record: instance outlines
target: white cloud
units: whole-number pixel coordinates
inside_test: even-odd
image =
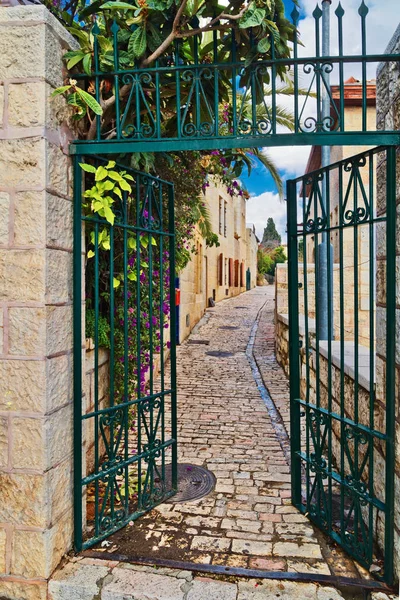
[[[265,150],[277,166],[283,176],[290,178],[301,176],[305,171],[311,148],[310,146],[296,147],[289,146],[291,147],[277,147],[266,149]]]

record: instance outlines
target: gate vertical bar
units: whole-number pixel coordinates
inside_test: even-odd
[[[386,175],[387,187],[386,192],[387,200],[386,213],[387,217],[386,224],[386,272],[387,286],[386,293],[387,297],[386,332],[386,434],[387,438],[386,451],[386,474],[385,478],[386,486],[385,545],[385,578],[388,583],[393,582],[394,520],[394,478],[395,448],[394,444],[395,436],[395,365],[396,343],[396,293],[396,162],[396,147],[389,147],[387,151]]]
[[[298,300],[298,259],[297,236],[297,186],[295,181],[289,180],[287,184],[287,211],[288,233],[288,289],[289,311],[289,353],[290,375],[290,409],[291,431],[291,470],[292,502],[298,507],[301,502],[301,467],[299,453],[301,449],[300,414],[300,406],[298,401],[300,397],[299,345]]]
[[[170,234],[169,241],[170,288],[169,290],[170,298],[170,353],[171,375],[171,437],[174,441],[172,448],[172,489],[176,492],[178,483],[177,479],[178,475],[177,470],[178,457],[177,456],[177,391],[176,368],[176,322],[175,299],[175,227],[174,204],[174,185],[168,186],[168,207],[169,229]]]
[[[74,442],[74,537],[75,547],[78,552],[82,550],[82,488],[81,484],[82,472],[82,354],[82,238],[81,203],[82,172],[79,165],[80,155],[75,155],[73,163],[74,171],[73,198],[73,313],[73,354],[74,376],[73,381],[74,403],[74,422],[73,426]]]

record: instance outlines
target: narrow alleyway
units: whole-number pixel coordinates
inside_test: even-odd
[[[199,501],[164,504],[110,538],[113,551],[133,557],[144,557],[276,571],[291,571],[359,577],[367,575],[320,533],[291,505],[290,492],[289,444],[287,434],[289,414],[289,390],[287,380],[274,355],[274,288],[270,286],[253,290],[238,297],[224,301],[208,311],[186,342],[178,348],[179,462],[202,465],[216,476],[215,490]],[[223,356],[209,355],[221,351]],[[269,395],[263,387],[260,372]]]

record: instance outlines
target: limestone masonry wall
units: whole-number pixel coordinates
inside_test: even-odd
[[[47,580],[72,542],[72,204],[72,176],[68,150],[67,111],[64,98],[50,99],[51,90],[63,83],[62,54],[77,44],[43,6],[0,7],[0,348],[0,597],[44,600],[47,596]]]
[[[377,76],[377,130],[390,129],[400,130],[400,62],[381,64],[378,69]],[[376,393],[378,402],[385,406],[385,369],[386,287],[386,273],[385,264],[386,260],[385,233],[382,226],[378,224],[377,235],[377,294],[377,366],[377,386]],[[400,286],[397,280],[396,317],[396,399],[395,482],[395,569],[398,577],[400,577],[400,429],[400,403],[399,398],[400,368]],[[397,162],[396,199],[397,212],[396,235],[396,274],[398,279],[400,271],[400,147],[397,146]],[[382,160],[385,156],[381,155],[381,159],[377,168],[377,216],[384,214],[386,209],[385,199],[382,203],[382,192],[386,187],[386,162]],[[400,53],[400,25],[388,46],[386,53]]]

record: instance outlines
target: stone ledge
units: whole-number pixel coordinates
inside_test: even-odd
[[[344,373],[354,380],[355,378],[355,354],[354,350],[355,346],[354,341],[344,341],[344,359],[342,362],[341,353],[340,341],[332,341],[331,346],[331,356],[332,364],[340,370],[343,366]],[[358,351],[359,360],[358,371],[358,381],[359,385],[370,392],[370,352],[368,348],[358,344]],[[328,341],[319,341],[319,354],[328,360]],[[305,337],[305,317],[299,314],[299,335]],[[277,320],[289,327],[289,315],[277,313]],[[308,319],[308,333],[314,335],[316,331],[315,319]],[[316,351],[316,346],[315,339],[311,339],[311,347]]]
[[[84,559],[74,559],[55,573],[49,584],[49,600],[126,600],[251,600],[275,600],[280,596],[288,600],[297,600],[302,597],[311,600],[342,600],[343,596],[336,590],[331,587],[324,587],[316,584],[271,580],[242,579],[237,583],[196,576],[190,571],[174,570],[167,568],[155,568],[143,566],[135,566],[128,563],[115,563],[108,561]]]

